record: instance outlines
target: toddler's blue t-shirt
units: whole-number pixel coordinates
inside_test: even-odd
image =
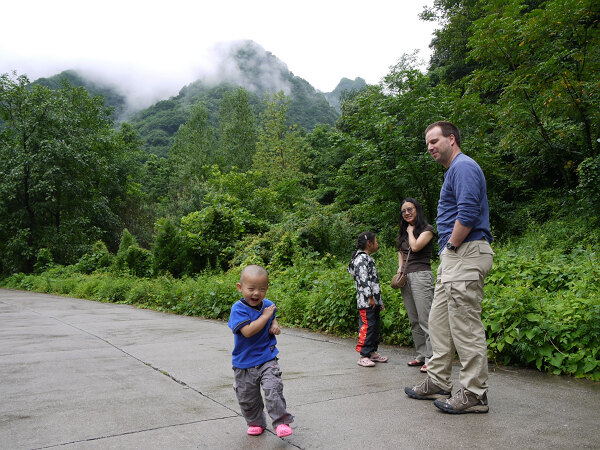
[[[246,369],[260,365],[275,358],[279,352],[276,346],[277,341],[274,335],[269,333],[270,327],[275,316],[275,312],[271,317],[263,329],[249,338],[244,337],[240,330],[244,327],[260,317],[264,309],[273,304],[270,300],[264,299],[260,310],[253,308],[241,299],[232,306],[228,324],[234,335],[234,349],[232,353],[232,365],[237,368]]]

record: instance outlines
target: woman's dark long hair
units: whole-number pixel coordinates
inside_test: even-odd
[[[419,202],[412,198],[405,198],[402,202],[401,207],[408,202],[414,204],[415,208],[416,214],[414,225],[414,232],[415,238],[418,238],[423,231],[429,224],[426,218],[422,207]],[[404,215],[400,214],[399,221],[399,233],[396,240],[397,249],[400,250],[403,241],[408,239],[407,229],[410,224],[404,219]]]

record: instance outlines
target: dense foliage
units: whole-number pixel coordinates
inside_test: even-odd
[[[339,116],[338,111],[328,103],[324,95],[318,92],[306,81],[293,75],[280,60],[251,41],[245,41],[229,50],[227,58],[221,63],[219,82],[212,79],[200,79],[182,88],[177,96],[159,102],[135,114],[129,120],[138,131],[147,151],[164,157],[168,155],[178,128],[188,121],[195,104],[201,103],[207,112],[207,123],[214,128],[223,148],[229,136],[220,134],[227,129],[227,121],[223,108],[231,110],[234,106],[231,95],[243,96],[245,114],[252,113],[255,118],[264,111],[264,97],[281,91],[285,93],[289,102],[286,119],[286,125],[291,126],[296,125],[310,131],[318,124],[333,124]],[[224,157],[221,163],[226,165],[232,161]],[[240,85],[245,94],[239,94]],[[237,164],[241,169],[247,166]]]
[[[93,81],[73,70],[67,70],[51,77],[37,79],[32,84],[38,84],[53,89],[60,89],[65,81],[71,86],[76,87],[83,87],[90,95],[104,97],[106,105],[112,108],[112,112],[111,117],[115,120],[123,119],[127,112],[127,104],[125,96],[121,93],[113,86],[108,83],[104,83],[99,81]]]
[[[532,227],[520,238],[497,246],[494,265],[486,283],[482,317],[487,333],[491,362],[504,365],[513,364],[545,370],[555,374],[567,374],[600,381],[600,321],[600,275],[597,263],[600,235],[597,229],[587,229],[585,224],[554,220],[542,227]],[[1,283],[7,287],[87,298],[101,301],[129,304],[166,311],[225,320],[233,302],[239,297],[235,285],[239,278],[240,267],[224,272],[217,271],[193,277],[174,278],[167,272],[154,277],[139,277],[151,270],[143,251],[137,247],[130,234],[125,232],[117,255],[112,255],[100,244],[75,266],[55,266],[46,259],[43,273],[29,275],[14,274]],[[283,257],[269,265],[271,284],[267,295],[278,305],[278,316],[283,325],[348,336],[356,332],[356,296],[353,280],[346,271],[347,259],[328,255],[323,258],[308,254],[294,259],[293,266]],[[399,291],[394,291],[386,282],[382,286],[386,308],[382,313],[382,331],[386,344],[411,345],[410,327]],[[383,247],[374,256],[382,280],[390,280],[397,267],[397,257],[393,248]],[[180,245],[166,247],[174,253],[164,260],[176,267]]]
[[[598,219],[600,215],[600,3],[589,0],[436,1],[421,17],[441,23],[432,43],[433,53],[428,72],[421,72],[417,55],[403,55],[379,84],[346,93],[337,122],[303,80],[296,79],[270,55],[244,45],[236,49],[237,73],[253,74],[254,86],[191,84],[176,97],[158,103],[115,131],[100,98],[66,84],[54,89],[40,85],[30,86],[26,77],[3,75],[0,81],[0,270],[7,286],[134,304],[222,319],[237,296],[234,286],[241,266],[252,262],[266,265],[272,274],[270,296],[278,302],[283,324],[345,335],[356,332],[354,290],[345,267],[359,230],[377,231],[382,246],[377,261],[382,281],[397,271],[394,245],[400,202],[405,197],[418,198],[433,223],[444,171],[425,151],[423,131],[430,122],[443,119],[455,122],[462,131],[462,150],[478,161],[486,176],[497,258],[485,288],[484,317],[491,357],[500,364],[517,364],[599,380]],[[387,308],[382,321],[388,343],[410,344],[410,331],[399,294],[384,285]],[[288,90],[268,90],[263,76],[270,66],[277,82],[285,81]]]
[[[119,235],[123,225],[120,215],[125,212],[129,188],[138,166],[136,159],[138,149],[132,148],[126,137],[127,126],[120,134],[111,129],[109,115],[100,97],[91,97],[85,89],[65,86],[54,90],[38,85],[30,86],[26,76],[12,78],[5,74],[0,77],[0,118],[3,122],[0,132],[0,214],[0,266],[4,272],[32,271],[37,251],[48,247],[58,262],[70,262],[77,259],[98,239],[112,240]]]

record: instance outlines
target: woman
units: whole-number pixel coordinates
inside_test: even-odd
[[[421,372],[427,372],[427,363],[432,355],[432,349],[429,337],[428,326],[428,319],[434,292],[433,275],[430,264],[433,246],[434,231],[432,226],[428,223],[421,206],[417,201],[411,198],[407,198],[402,201],[401,214],[399,221],[400,230],[397,238],[398,260],[399,264],[398,272],[404,270],[407,275],[407,282],[401,289],[403,300],[411,326],[411,330],[417,353],[417,357],[409,362],[408,366],[421,367]]]

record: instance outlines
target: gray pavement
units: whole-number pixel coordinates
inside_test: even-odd
[[[253,449],[296,448],[310,449],[389,448],[486,448],[600,448],[600,383],[553,376],[529,370],[490,367],[489,414],[449,415],[439,412],[430,401],[409,400],[402,389],[422,379],[418,370],[405,364],[413,356],[412,349],[384,346],[379,350],[391,360],[374,368],[359,368],[353,341],[285,327],[278,339],[285,394],[289,411],[296,416],[293,436],[279,440],[270,428],[259,437],[246,436],[246,424],[240,413],[232,387],[231,353],[233,338],[225,322],[167,314],[126,306],[26,292],[0,289],[0,449],[66,448],[73,449],[142,448],[146,449],[241,448]]]

